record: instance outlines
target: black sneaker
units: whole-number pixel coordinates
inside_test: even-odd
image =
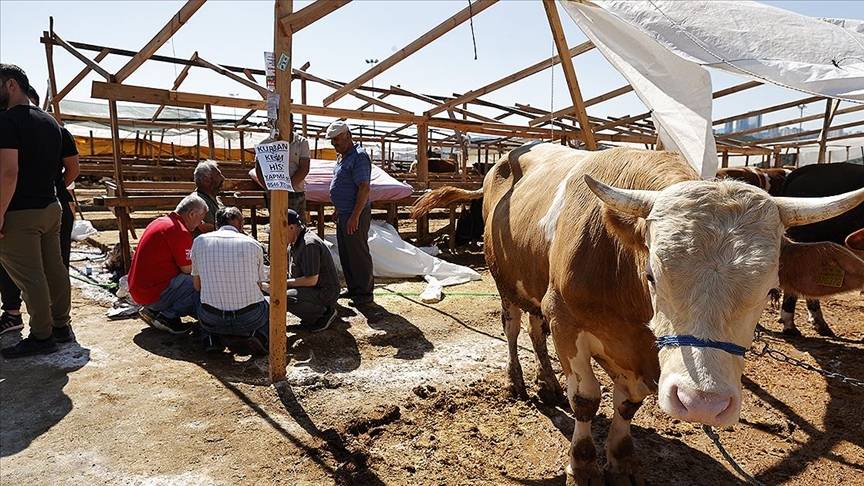
[[[52,335],[56,343],[66,343],[75,341],[76,339],[75,335],[72,329],[71,325],[67,325],[63,327],[54,327]]]
[[[13,315],[7,312],[3,312],[0,316],[0,335],[19,330],[24,328],[22,315]]]
[[[191,326],[182,322],[179,318],[170,319],[149,309],[142,307],[138,315],[150,326],[160,330],[174,334],[185,334],[189,332],[191,328]]]
[[[269,354],[269,344],[266,339],[256,334],[248,338],[248,347],[252,356],[256,357],[265,356]]]
[[[211,334],[207,333],[204,337],[203,341],[206,353],[222,353],[226,347],[218,335]]]
[[[28,337],[18,342],[16,345],[2,349],[0,352],[4,358],[11,359],[29,356],[49,354],[57,351],[58,349],[53,337],[48,338],[43,340],[39,340],[31,337]]]
[[[325,330],[329,328],[332,323],[336,320],[337,315],[337,311],[335,307],[330,307],[324,312],[326,313],[315,322],[315,323],[305,326],[308,331],[315,332],[320,332]]]
[[[341,289],[339,294],[339,298],[341,299],[348,298],[352,298],[354,294],[347,289]]]

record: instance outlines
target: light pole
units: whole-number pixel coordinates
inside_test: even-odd
[[[806,106],[806,104],[800,104],[796,106],[799,108],[799,118],[803,118],[803,112]],[[801,121],[799,121],[799,133],[803,130]]]
[[[371,67],[377,64],[380,61],[376,58],[377,59],[368,58],[370,59],[365,59],[365,63]],[[376,131],[376,123],[373,118],[373,133],[377,132]],[[370,80],[371,84],[371,87],[374,88],[374,77]],[[372,112],[375,113],[375,105],[373,102],[372,107]],[[371,96],[375,97],[375,92],[373,91]],[[383,160],[383,153],[382,155],[382,162]],[[362,139],[361,142],[362,145]]]

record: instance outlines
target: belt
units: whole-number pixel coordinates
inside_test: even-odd
[[[205,303],[201,304],[202,308],[208,311],[216,314],[227,315],[239,316],[244,314],[250,311],[257,309],[260,304],[265,301],[261,301],[249,305],[237,310],[229,311],[224,311]]]

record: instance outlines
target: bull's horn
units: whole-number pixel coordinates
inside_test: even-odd
[[[644,218],[650,213],[656,198],[656,191],[634,190],[622,189],[610,186],[597,180],[586,174],[584,177],[586,183],[591,191],[606,204],[612,208],[620,212],[631,215]]]
[[[775,197],[774,199],[779,209],[781,220],[786,227],[810,224],[829,219],[844,213],[864,202],[864,188],[835,196],[812,198],[788,197]]]

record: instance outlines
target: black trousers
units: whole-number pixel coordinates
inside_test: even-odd
[[[18,310],[21,308],[22,298],[20,289],[14,283],[4,268],[0,264],[0,302],[2,302],[0,309],[4,310]],[[74,222],[74,214],[68,203],[61,202],[62,213],[61,217],[60,240],[62,258],[65,266],[69,269],[71,248],[71,235]]]
[[[360,215],[358,229],[351,236],[347,232],[347,219],[338,218],[337,227],[337,242],[340,261],[348,290],[355,302],[371,301],[373,297],[374,280],[372,259],[368,244],[368,235],[371,218],[371,209],[368,205]]]
[[[300,318],[302,324],[313,324],[320,318],[330,309],[336,306],[338,297],[338,289],[333,289],[330,291],[325,291],[321,289],[312,287],[300,287],[287,290],[287,310],[292,314]]]

